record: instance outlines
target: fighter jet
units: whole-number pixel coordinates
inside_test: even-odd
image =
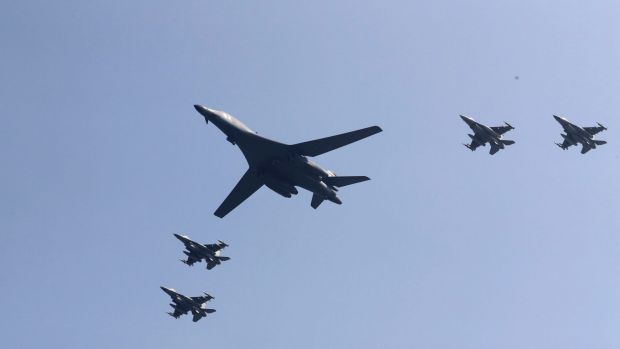
[[[220,251],[229,245],[219,240],[217,244],[201,244],[192,240],[188,237],[177,234],[173,235],[184,244],[186,249],[187,250],[182,252],[187,256],[187,260],[179,260],[187,265],[192,266],[194,263],[202,261],[204,259],[207,264],[207,269],[210,270],[223,261],[227,261],[231,258],[220,256]]]
[[[180,294],[173,289],[161,286],[161,289],[165,292],[172,298],[172,303],[169,304],[175,311],[167,313],[172,317],[177,318],[190,312],[193,314],[193,322],[196,322],[207,315],[216,311],[215,309],[206,309],[206,303],[215,298],[205,292],[205,296],[192,297],[188,297]]]
[[[581,154],[586,154],[590,149],[595,149],[597,145],[602,145],[607,143],[606,141],[593,139],[595,134],[608,129],[599,123],[597,123],[599,127],[580,127],[573,124],[566,119],[565,118],[554,115],[555,120],[561,124],[565,133],[560,134],[564,139],[563,143],[555,143],[564,150],[568,149],[570,146],[577,145],[578,143],[582,144]]]
[[[338,188],[364,181],[369,180],[367,176],[337,176],[334,172],[324,169],[307,158],[317,156],[370,136],[382,131],[380,127],[374,126],[329,137],[291,145],[280,143],[260,136],[228,113],[221,111],[210,109],[200,105],[194,105],[195,109],[204,117],[207,124],[211,122],[225,134],[229,142],[238,146],[245,157],[249,167],[232,191],[214,213],[218,217],[224,217],[260,188],[265,185],[276,193],[288,198],[299,193],[296,187],[303,188],[313,193],[311,207],[316,209],[325,199],[338,204],[342,203],[337,194]]]
[[[471,144],[462,144],[473,152],[480,146],[486,146],[487,141],[491,145],[490,154],[493,155],[501,149],[504,149],[505,145],[511,145],[515,143],[514,141],[501,139],[503,134],[515,128],[506,122],[505,121],[505,126],[490,127],[476,122],[474,119],[461,115],[460,116],[468,125],[474,133],[474,135],[468,134],[471,139]]]

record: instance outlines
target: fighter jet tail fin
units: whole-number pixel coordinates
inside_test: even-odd
[[[329,177],[323,178],[323,182],[329,186],[341,187],[354,184],[365,181],[370,180],[370,178],[365,176],[335,176],[333,177]]]
[[[292,146],[300,155],[309,156],[317,156],[365,138],[380,132],[383,130],[380,127],[376,126],[366,128],[333,136],[296,144]]]
[[[319,207],[319,206],[324,200],[324,198],[320,196],[316,195],[318,194],[313,194],[313,196],[311,202],[311,207],[315,209]]]
[[[216,257],[221,261],[226,261],[230,260],[230,257],[219,256],[221,257]]]
[[[505,145],[511,145],[515,143],[515,141],[511,140],[501,140],[499,141]]]
[[[593,140],[593,144],[594,143],[597,145],[602,145],[607,143],[606,141],[602,140]]]
[[[584,154],[591,150],[592,148],[586,145],[583,145],[581,152],[581,154]]]
[[[491,148],[489,153],[492,155],[496,154],[500,149],[501,148],[495,145],[496,144],[491,144]]]
[[[194,314],[193,315],[192,321],[195,322],[199,321],[201,318],[206,316],[206,313],[198,312]]]

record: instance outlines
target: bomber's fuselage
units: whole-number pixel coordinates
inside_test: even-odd
[[[298,193],[296,185],[335,203],[341,203],[336,194],[336,189],[325,184],[322,179],[326,177],[335,176],[333,172],[324,169],[304,156],[292,152],[286,145],[261,136],[232,116],[224,112],[210,109],[196,104],[195,108],[226,135],[229,142],[238,146],[244,155],[249,165],[269,188],[282,196],[289,197]]]

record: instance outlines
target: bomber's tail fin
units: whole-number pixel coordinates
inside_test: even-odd
[[[335,176],[333,177],[327,177],[323,178],[323,182],[329,186],[336,187],[341,187],[365,181],[370,180],[370,178],[365,176]]]
[[[501,140],[499,141],[505,145],[511,145],[515,143],[515,141],[511,140]]]
[[[316,194],[313,194],[311,202],[311,207],[315,209],[319,207],[319,206],[324,200],[324,198]]]

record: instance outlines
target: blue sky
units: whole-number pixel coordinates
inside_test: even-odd
[[[4,3],[0,12],[0,102],[2,122],[0,129],[0,298],[4,315],[0,320],[0,346],[8,348],[116,348],[189,346],[280,348],[378,348],[619,348],[620,283],[618,99],[620,87],[620,46],[617,1],[431,1],[301,1],[246,2],[240,1],[17,1]],[[206,126],[192,106],[197,103],[227,111],[263,135],[291,144],[376,124],[385,132],[314,160],[341,175],[368,175],[373,180],[341,190],[342,206],[327,203],[312,211],[309,192],[287,200],[264,188],[223,220],[211,215],[246,169],[245,159],[214,126]],[[457,116],[462,113],[494,126],[506,120],[517,128],[506,136],[518,143],[492,157],[485,148],[472,154],[460,144],[467,141],[468,127]],[[182,246],[171,234],[180,232],[205,242],[225,240],[232,260],[209,272],[180,264]],[[561,139],[553,113],[590,127],[598,120],[610,128],[599,136],[610,143],[583,156],[575,148],[563,152],[552,143]],[[161,284],[191,295],[206,291],[217,297],[211,304],[218,312],[198,323],[167,317],[168,301]]]

